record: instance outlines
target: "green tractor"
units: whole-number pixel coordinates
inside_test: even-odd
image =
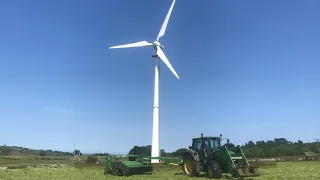
[[[198,176],[201,172],[205,172],[208,178],[214,178],[219,179],[222,175],[222,173],[230,173],[236,177],[246,177],[259,176],[258,167],[250,166],[240,146],[227,147],[230,145],[228,138],[226,145],[221,145],[222,135],[219,137],[205,137],[201,133],[201,137],[193,138],[192,141],[192,146],[189,146],[189,150],[182,154],[182,158],[183,156],[182,169],[184,174],[191,177],[194,176]]]

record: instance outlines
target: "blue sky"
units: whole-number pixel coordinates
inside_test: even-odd
[[[111,1],[96,0],[90,1],[42,1],[38,0],[22,1],[2,0],[0,4],[0,96],[1,144],[24,146],[39,149],[49,149],[72,151],[74,142],[81,151],[90,153],[95,152],[127,153],[134,145],[146,145],[151,143],[154,67],[153,48],[137,48],[108,50],[111,46],[144,40],[151,41],[155,40],[172,1],[123,0]],[[242,144],[250,140],[269,140],[279,136],[294,141],[312,141],[320,136],[318,129],[320,125],[320,96],[319,73],[320,46],[319,1],[314,0],[304,1],[248,1],[203,1],[177,0],[165,36],[160,40],[165,46],[164,51],[180,77],[177,80],[165,65],[161,63],[160,94],[160,146],[167,151],[190,146],[191,138],[202,133],[206,135],[223,135],[230,138],[233,143]]]

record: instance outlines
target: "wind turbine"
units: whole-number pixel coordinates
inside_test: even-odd
[[[163,51],[164,46],[159,42],[160,38],[164,36],[174,5],[176,0],[173,0],[173,1],[166,17],[161,28],[157,38],[154,42],[151,43],[146,41],[139,41],[139,42],[122,45],[114,46],[110,47],[110,49],[121,48],[145,47],[153,47],[155,54],[151,56],[156,59],[155,70],[154,91],[154,96],[153,115],[153,119],[152,140],[152,147],[151,156],[154,157],[160,157],[159,136],[159,58],[164,62],[175,76],[179,79],[178,75],[167,58]],[[160,161],[156,159],[152,159],[151,162],[156,163]]]

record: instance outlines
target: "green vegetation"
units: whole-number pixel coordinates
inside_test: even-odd
[[[243,145],[243,150],[246,153],[247,157],[271,157],[288,156],[292,156],[303,155],[304,153],[305,152],[310,151],[319,153],[319,143],[315,142],[311,143],[303,143],[302,141],[294,142],[287,141],[285,138],[277,138],[273,140],[275,141],[258,141],[255,143],[251,141],[249,141],[244,147]]]
[[[265,141],[258,141],[255,143],[252,141],[250,141],[241,147],[248,158],[255,158],[272,157],[295,156],[302,155],[306,152],[310,151],[320,153],[319,143],[315,142],[309,143],[304,143],[301,141],[293,142],[289,141],[284,138],[275,138],[272,142],[271,140]],[[142,147],[134,146],[129,152],[129,154],[151,156],[151,145],[147,146],[140,146]],[[162,148],[161,152],[161,156],[165,156],[169,157],[176,156],[180,156],[184,151],[185,153],[186,148],[181,148],[174,152],[170,153],[165,152]],[[234,144],[230,143],[227,147],[234,147]]]
[[[305,143],[299,140],[296,142],[291,142],[284,138],[276,138],[273,140],[263,141],[258,141],[256,142],[250,141],[241,147],[245,153],[246,157],[251,158],[274,157],[293,156],[304,155],[304,151],[305,152],[313,151],[312,152],[320,153],[320,143],[315,142],[311,142]],[[77,155],[83,156],[79,149],[74,151],[76,152],[65,152],[49,150],[37,150],[26,148],[14,146],[0,146],[0,155],[4,155],[6,156],[11,155],[18,156],[22,156],[26,155],[30,156],[73,156],[74,153]],[[147,146],[134,146],[129,152],[129,154],[151,156],[151,145]],[[181,155],[186,149],[186,147],[177,150],[174,152],[166,152],[162,148],[161,152],[161,156],[172,157],[176,157]],[[94,153],[93,156],[105,156],[109,153]],[[231,143],[227,146],[236,146]]]
[[[98,158],[94,156],[88,156],[88,159],[87,157],[86,163],[90,164],[94,164],[98,162]]]
[[[22,156],[26,155],[31,156],[72,156],[73,154],[74,153],[58,151],[48,150],[38,150],[21,147],[13,146],[9,146],[3,145],[5,146],[0,146],[0,155],[5,156],[11,155],[18,156]]]
[[[8,170],[0,171],[0,179],[15,180],[41,180],[39,179],[54,180],[58,179],[61,180],[86,180],[90,179],[111,180],[125,180],[123,179],[134,180],[165,179],[169,180],[190,179],[206,179],[205,177],[201,177],[189,178],[181,174],[181,168],[168,165],[159,165],[154,168],[154,172],[150,175],[136,175],[129,177],[121,177],[103,174],[103,166],[94,166],[83,168],[77,168],[69,166],[62,168],[31,168]],[[280,162],[273,166],[261,166],[260,170],[263,175],[259,177],[251,178],[255,180],[280,179],[306,179],[311,180],[316,179],[320,179],[320,161],[303,161],[301,162]],[[229,174],[225,174],[222,179],[227,179],[231,178]]]
[[[103,174],[105,163],[104,158],[107,153],[96,153],[91,156],[83,156],[79,149],[74,152],[64,152],[49,150],[36,150],[27,148],[12,146],[0,146],[0,174],[0,179],[20,180],[39,179],[71,179],[75,179],[79,180],[84,179],[159,179],[201,179],[199,178],[189,178],[182,174],[181,167],[177,167],[169,165],[155,165],[154,172],[152,175],[135,175],[131,177],[120,177]],[[315,152],[319,152],[319,144],[315,142],[311,143],[303,143],[302,141],[294,142],[287,141],[285,138],[277,138],[272,141],[260,141],[256,142],[250,141],[241,147],[248,158],[278,157],[302,155],[306,152],[310,151]],[[320,161],[300,161],[296,162],[278,162],[260,166],[259,170],[262,175],[252,179],[320,179]],[[151,146],[135,146],[130,150],[130,154],[151,156]],[[176,151],[171,153],[161,150],[161,156],[173,157],[180,156],[187,148],[181,148]],[[47,164],[66,165],[65,167],[49,168],[42,166],[42,168],[35,168],[40,164]],[[224,179],[232,178],[228,175],[224,175]],[[1,170],[4,166],[8,168],[7,170]],[[232,143],[227,146],[234,147]],[[75,153],[81,156],[74,156]]]

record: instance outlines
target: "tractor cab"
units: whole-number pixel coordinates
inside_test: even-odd
[[[201,136],[202,137],[197,137],[192,139],[192,146],[189,146],[189,149],[193,150],[199,154],[201,156],[200,159],[204,159],[209,156],[210,156],[212,152],[219,151],[219,150],[221,147],[221,134],[220,137],[209,136],[205,136],[205,138],[202,133]]]

